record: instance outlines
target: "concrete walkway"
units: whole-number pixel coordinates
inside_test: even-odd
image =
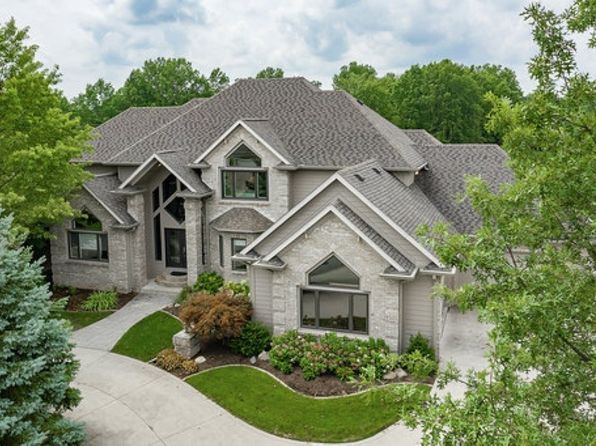
[[[85,423],[90,445],[166,445],[171,446],[194,445],[301,445],[308,444],[277,437],[259,430],[230,414],[181,380],[157,368],[130,358],[103,351],[77,347],[74,352],[82,364],[74,385],[83,392],[83,401],[68,417]],[[417,445],[419,440],[419,434],[397,424],[375,436],[352,445]]]
[[[454,307],[449,310],[445,324],[443,335],[440,342],[440,368],[443,369],[450,360],[464,373],[470,369],[481,370],[488,367],[488,362],[484,356],[488,342],[488,334],[489,326],[478,321],[477,314],[474,310],[463,314],[459,309]],[[443,389],[434,388],[433,392],[441,397],[450,392],[454,398],[460,398],[464,396],[466,385],[459,383],[451,382]]]
[[[111,315],[93,324],[76,331],[73,334],[73,340],[78,347],[92,348],[109,351],[126,331],[138,321],[172,303],[175,298],[175,294],[171,292],[167,293],[161,293],[151,294],[142,292],[136,296],[122,308]]]

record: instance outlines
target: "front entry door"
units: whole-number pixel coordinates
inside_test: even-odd
[[[186,268],[187,264],[186,251],[186,244],[185,229],[174,229],[164,228],[165,236],[165,259],[166,267],[182,268]]]

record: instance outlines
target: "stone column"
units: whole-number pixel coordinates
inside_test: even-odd
[[[129,234],[129,243],[128,252],[130,269],[129,284],[131,289],[136,290],[140,290],[147,282],[147,260],[145,230],[145,208],[143,191],[127,194],[127,211],[138,223],[137,227],[131,230]]]
[[[203,271],[202,256],[202,206],[203,204],[201,199],[196,197],[184,196],[185,219],[186,239],[187,263],[187,275],[188,285],[192,285],[196,280],[199,273]]]

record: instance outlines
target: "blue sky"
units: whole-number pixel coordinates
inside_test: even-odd
[[[63,75],[62,88],[70,98],[101,76],[119,87],[132,68],[140,66],[145,59],[159,57],[187,57],[201,72],[208,73],[214,67],[221,67],[232,79],[251,76],[265,66],[281,66],[288,75],[300,75],[323,82],[324,88],[330,88],[332,75],[351,60],[373,65],[381,74],[388,72],[401,73],[411,65],[449,58],[467,64],[497,63],[514,68],[525,91],[532,89],[525,65],[535,51],[528,27],[518,15],[528,1],[508,0],[327,0],[303,1],[225,0],[0,0],[1,21],[13,15],[20,26],[29,25],[32,40],[40,46],[39,58],[48,65],[58,64]],[[580,68],[596,74],[596,58],[583,49],[579,53]],[[560,9],[570,2],[563,0],[546,0],[544,4]]]

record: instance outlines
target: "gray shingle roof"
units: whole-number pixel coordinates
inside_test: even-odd
[[[198,173],[188,166],[183,157],[181,157],[177,151],[172,151],[168,152],[158,152],[157,155],[161,160],[181,178],[196,191],[197,194],[202,195],[211,193],[212,191],[201,179]]]
[[[415,265],[411,262],[397,249],[384,238],[343,202],[338,199],[334,205],[336,209],[350,221],[359,229],[377,246],[398,264],[404,268],[406,273],[410,273],[415,269]]]
[[[112,191],[116,190],[120,184],[120,183],[116,175],[105,175],[101,176],[96,176],[84,184],[85,189],[110,211],[118,217],[124,225],[131,225],[136,223],[136,220],[128,214],[127,210],[126,199],[124,196],[112,193]]]
[[[473,209],[469,201],[459,202],[457,198],[459,194],[464,192],[466,186],[465,177],[469,175],[476,175],[482,177],[490,185],[492,190],[497,192],[499,184],[513,181],[512,171],[506,167],[507,155],[499,146],[490,144],[446,144],[444,145],[419,146],[418,149],[428,161],[428,170],[422,170],[415,181],[435,205],[449,220],[459,232],[470,233],[477,229],[481,223],[481,218]]]
[[[339,171],[340,175],[347,180],[349,184],[366,197],[369,201],[413,238],[417,240],[416,231],[417,227],[423,224],[431,226],[440,222],[448,221],[415,183],[409,187],[405,185],[392,174],[384,170],[379,162],[375,160],[368,161]]]
[[[411,170],[418,168],[421,159],[412,143],[401,130],[393,126],[343,92],[319,91],[303,78],[286,78],[263,80],[241,80],[212,98],[189,107],[185,111],[178,108],[165,110],[167,115],[163,119],[151,118],[137,112],[129,112],[97,128],[102,137],[95,144],[96,152],[88,156],[88,160],[109,161],[115,163],[141,163],[152,154],[160,150],[181,150],[180,155],[186,163],[193,161],[236,121],[248,118],[267,119],[272,130],[297,166],[326,166],[339,168],[356,164],[371,158],[377,158],[385,168]],[[140,118],[142,130],[135,129],[130,136],[120,136],[136,126]],[[160,127],[161,123],[168,120],[168,124]]]
[[[235,207],[225,212],[210,222],[210,226],[220,232],[230,232],[261,233],[267,230],[273,223],[273,222],[256,210],[251,208]]]
[[[437,139],[430,133],[423,129],[403,129],[403,132],[417,145],[439,145],[443,143]]]
[[[281,140],[275,131],[269,120],[263,119],[244,119],[243,122],[253,130],[270,145],[281,155],[290,162],[294,162],[291,155],[288,151],[285,145]]]

